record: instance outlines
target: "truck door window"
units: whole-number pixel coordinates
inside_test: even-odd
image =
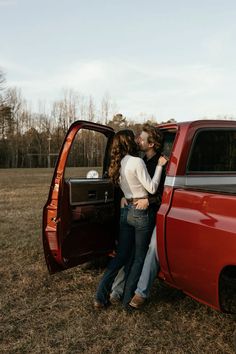
[[[163,131],[163,137],[164,135],[163,144],[162,153],[169,158],[171,153],[174,141],[176,134],[176,130],[170,130],[168,131]]]
[[[194,138],[187,166],[187,172],[190,173],[200,172],[203,173],[215,173],[236,172],[236,130],[218,129],[199,130]]]
[[[88,171],[92,172],[91,176],[97,177],[97,176],[93,171],[98,171],[98,176],[100,179],[102,177],[103,165],[106,147],[107,139],[102,133],[85,129],[80,129],[77,134],[75,138],[71,147],[69,155],[67,160],[65,172],[65,178],[86,178]]]

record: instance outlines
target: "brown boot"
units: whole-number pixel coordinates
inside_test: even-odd
[[[94,300],[94,301],[93,305],[94,309],[98,310],[105,309],[105,305],[97,300]]]
[[[130,306],[137,309],[141,307],[142,307],[142,306],[144,303],[146,299],[143,297],[137,294],[135,294],[129,303]]]
[[[116,305],[120,303],[121,301],[120,297],[119,296],[114,294],[110,294],[110,299],[109,297],[110,302],[112,305]]]

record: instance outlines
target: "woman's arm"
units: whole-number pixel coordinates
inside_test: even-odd
[[[162,171],[162,167],[166,164],[167,160],[163,157],[159,157],[158,163],[156,167],[155,173],[152,179],[148,173],[146,166],[143,160],[138,158],[137,163],[137,167],[136,169],[137,177],[143,186],[150,194],[154,194],[156,192],[160,182]]]

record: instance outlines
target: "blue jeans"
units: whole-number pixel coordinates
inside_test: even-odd
[[[156,278],[159,268],[159,260],[157,252],[156,243],[156,226],[153,231],[151,239],[142,270],[137,286],[135,293],[145,298],[149,297],[151,287],[153,283]],[[112,296],[121,299],[123,295],[124,288],[125,282],[125,271],[123,267],[119,272],[113,284],[112,289]]]
[[[153,231],[153,232],[147,253],[145,259],[141,275],[139,279],[135,293],[143,297],[143,298],[147,298],[149,296],[150,290],[159,270],[159,258],[157,253],[156,240],[156,226]]]
[[[121,209],[120,222],[120,231],[117,252],[116,256],[110,261],[106,270],[98,286],[96,294],[96,299],[106,306],[109,302],[109,296],[113,282],[120,269],[123,266],[129,263],[131,257],[133,257],[133,261],[129,273],[128,273],[124,291],[123,303],[126,307],[132,297],[136,288],[142,269],[149,242],[149,220],[148,211],[136,209],[133,205],[128,205]]]

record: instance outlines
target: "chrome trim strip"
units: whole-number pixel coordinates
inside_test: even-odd
[[[74,184],[78,183],[82,184],[83,183],[96,183],[103,184],[103,183],[105,184],[109,182],[110,181],[109,179],[97,178],[68,178],[68,183],[74,183]]]
[[[106,200],[106,201],[105,203],[104,199],[99,200],[83,201],[82,202],[78,201],[72,201],[70,197],[70,205],[74,206],[91,205],[99,204],[103,204],[105,205],[109,203],[114,202],[114,199],[110,198]]]
[[[175,187],[202,186],[209,185],[207,186],[220,185],[236,185],[236,175],[234,176],[176,176],[172,177],[170,176],[166,176],[165,181],[165,186]]]

